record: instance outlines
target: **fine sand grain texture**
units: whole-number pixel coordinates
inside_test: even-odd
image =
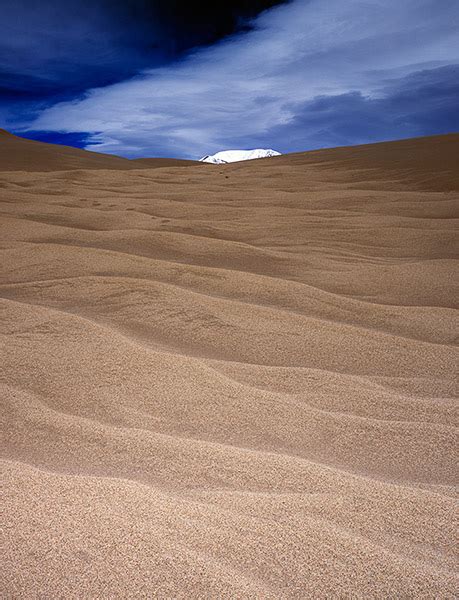
[[[253,599],[399,598],[454,599],[458,593],[456,542],[458,415],[455,397],[456,281],[459,134],[283,156],[264,160],[219,166],[150,160],[134,161],[27,141],[2,132],[0,136],[1,256],[1,387],[3,511],[1,598],[166,598]]]

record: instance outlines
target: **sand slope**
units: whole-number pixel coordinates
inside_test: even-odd
[[[120,157],[94,152],[89,152],[72,147],[33,141],[16,136],[0,128],[0,171],[43,171],[47,172],[80,169],[121,169],[160,168],[172,166],[176,167],[180,166],[199,165],[199,161],[192,161],[162,158],[129,160]]]
[[[454,275],[459,176],[453,162],[459,151],[459,134],[353,148],[329,150],[221,166],[193,165],[186,169],[95,155],[75,150],[61,162],[62,149],[3,135],[0,139],[2,368],[2,469],[5,486],[2,596],[14,598],[454,598],[457,592],[455,540],[458,411],[454,393],[456,295]]]

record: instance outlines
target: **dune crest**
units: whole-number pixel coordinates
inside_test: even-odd
[[[0,133],[2,370],[2,475],[5,485],[2,589],[6,598],[124,598],[128,597],[221,598],[454,598],[458,588],[454,519],[457,514],[457,408],[454,373],[457,356],[455,341],[457,245],[456,225],[459,177],[453,161],[459,150],[459,134],[305,153],[217,166],[153,159],[134,161],[26,140]]]

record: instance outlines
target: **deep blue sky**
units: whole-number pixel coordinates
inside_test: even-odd
[[[27,137],[129,156],[171,156],[196,158],[222,149],[268,147],[285,152],[459,131],[459,1],[451,0],[241,0],[230,2],[181,0],[2,0],[2,36],[0,40],[0,126]]]

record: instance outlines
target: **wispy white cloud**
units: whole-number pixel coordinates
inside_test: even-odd
[[[80,100],[61,103],[43,111],[33,123],[28,124],[29,129],[65,132],[90,132],[89,149],[132,156],[160,155],[196,157],[236,145],[253,146],[260,140],[281,151],[305,149],[320,143],[299,117],[320,97],[341,97],[354,92],[370,101],[385,98],[390,80],[401,79],[416,71],[434,70],[459,61],[459,43],[457,37],[459,5],[456,0],[313,0],[296,0],[288,4],[265,12],[256,19],[254,30],[230,38],[212,47],[198,50],[179,63],[143,72],[137,78],[103,88],[91,90]],[[304,124],[303,134],[291,141],[291,124]],[[324,146],[330,141],[324,136]]]

